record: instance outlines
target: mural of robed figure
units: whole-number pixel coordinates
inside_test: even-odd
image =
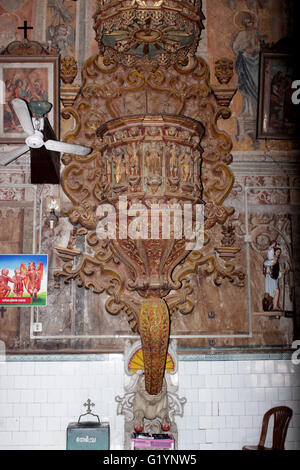
[[[242,93],[243,99],[242,111],[238,119],[239,123],[247,121],[250,126],[239,129],[238,138],[244,134],[250,136],[254,141],[255,135],[255,125],[257,109],[258,91],[259,67],[259,59],[260,43],[266,36],[259,32],[256,28],[256,17],[251,11],[240,11],[235,18],[236,23],[243,27],[235,36],[232,43],[232,48],[236,56],[236,62],[235,67],[238,77],[238,90]]]

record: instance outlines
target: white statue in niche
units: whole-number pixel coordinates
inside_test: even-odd
[[[279,260],[281,253],[281,249],[276,244],[276,240],[272,240],[268,250],[267,258],[264,262],[265,288],[265,295],[263,305],[264,310],[280,310],[278,303],[279,299],[279,280],[282,276],[284,274],[284,270],[280,269]],[[266,304],[268,300],[268,306]]]
[[[126,345],[124,362],[125,368],[125,393],[123,397],[118,396],[114,399],[118,402],[117,415],[125,415],[125,449],[131,449],[131,437],[133,432],[159,433],[166,432],[173,435],[176,449],[178,438],[177,426],[175,422],[175,416],[183,416],[183,408],[187,398],[179,398],[177,393],[178,389],[178,369],[176,349],[176,341],[173,341],[169,347],[165,375],[162,390],[158,396],[149,395],[145,390],[142,349],[140,340],[132,344],[128,341]]]

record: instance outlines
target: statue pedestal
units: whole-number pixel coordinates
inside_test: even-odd
[[[177,356],[173,341],[169,347],[164,376],[162,389],[159,395],[150,395],[146,392],[145,387],[143,356],[141,341],[137,341],[132,345],[129,341],[126,346],[124,362],[125,366],[125,382],[124,387],[125,393],[123,397],[118,396],[114,399],[118,402],[117,415],[125,415],[124,444],[124,450],[129,450],[133,448],[158,449],[176,449],[178,441],[178,433],[177,426],[175,422],[175,416],[183,416],[183,409],[187,399],[178,397],[178,373]],[[168,438],[155,439],[150,437],[154,435],[157,437],[166,436]],[[148,439],[141,441],[144,434],[148,435]],[[133,441],[136,435],[141,437],[136,441]],[[146,447],[136,447],[141,445]],[[172,441],[170,443],[169,435]],[[162,445],[167,447],[159,447]]]

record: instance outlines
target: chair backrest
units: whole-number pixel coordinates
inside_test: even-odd
[[[272,446],[272,450],[284,450],[284,447],[287,431],[293,412],[289,407],[283,406],[279,406],[273,408],[266,412],[263,418],[262,429],[259,443],[257,448],[263,448],[265,443],[267,432],[269,420],[272,415],[274,415],[273,439]]]

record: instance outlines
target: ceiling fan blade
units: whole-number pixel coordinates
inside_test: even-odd
[[[45,142],[45,146],[48,150],[52,150],[63,153],[76,154],[84,156],[88,155],[93,150],[89,147],[83,146],[75,144],[71,144],[64,142],[56,141],[52,140],[48,140]]]
[[[31,135],[34,134],[34,129],[30,113],[26,103],[24,100],[17,98],[11,101],[11,103],[17,115],[21,125],[27,135]]]
[[[26,145],[25,146],[19,147],[13,150],[4,152],[0,152],[0,165],[3,166],[7,165],[15,160],[21,156],[25,153],[31,149]]]

